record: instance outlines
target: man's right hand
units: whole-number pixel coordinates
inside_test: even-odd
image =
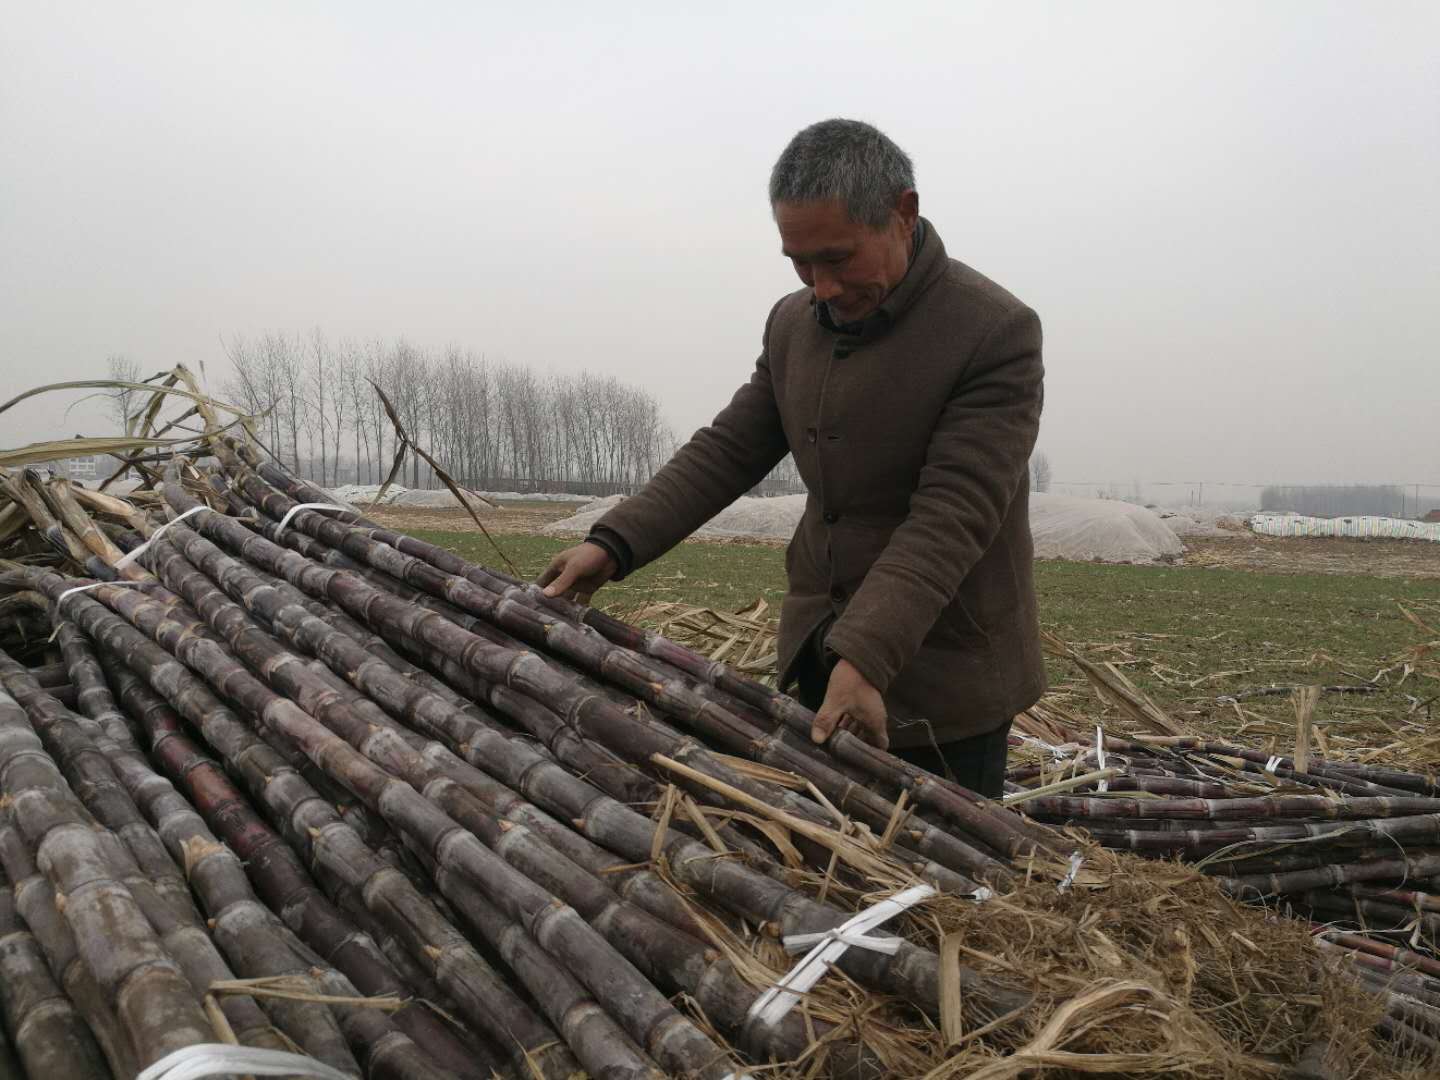
[[[538,584],[544,587],[544,594],[549,597],[563,596],[581,604],[588,604],[592,595],[618,572],[619,568],[614,558],[600,546],[587,542],[567,549],[556,555],[538,580]]]

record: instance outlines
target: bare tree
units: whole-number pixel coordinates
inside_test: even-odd
[[[1031,462],[1032,488],[1038,492],[1049,492],[1053,477],[1051,463],[1046,453],[1038,451],[1032,456]]]
[[[132,421],[141,410],[142,391],[120,386],[110,393],[106,413],[128,434]],[[107,357],[108,377],[113,380],[137,383],[141,381],[140,365],[138,361],[122,354],[113,354]]]
[[[522,365],[490,360],[454,345],[433,353],[406,342],[329,345],[319,329],[302,337],[267,333],[253,342],[237,337],[226,348],[235,372],[224,388],[229,399],[265,418],[261,431],[297,471],[334,485],[349,477],[374,483],[387,474],[395,436],[371,383],[383,388],[415,443],[426,446],[467,482],[534,490],[569,484],[587,492],[634,491],[674,453],[675,438],[651,393],[599,374],[539,375]],[[412,456],[406,482],[416,488],[435,482],[429,467]],[[301,455],[302,427],[309,454]],[[353,448],[353,465],[344,459]]]
[[[307,437],[311,458],[309,475],[313,478],[315,440],[319,442],[319,481],[322,486],[327,482],[327,434],[329,391],[327,384],[334,372],[326,371],[330,360],[329,349],[319,327],[313,329],[306,343],[306,359],[304,385],[302,389]]]

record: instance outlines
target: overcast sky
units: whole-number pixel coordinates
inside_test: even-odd
[[[714,414],[752,367],[768,306],[799,283],[782,257],[764,194],[769,165],[797,128],[831,115],[876,123],[914,157],[923,211],[955,256],[1001,283],[1039,310],[1046,329],[1047,401],[1041,439],[1061,480],[1130,482],[1134,479],[1440,481],[1440,3],[1411,2],[1142,3],[739,4],[345,3],[8,4],[0,59],[0,397],[46,380],[103,376],[106,354],[127,353],[153,371],[182,360],[224,381],[223,338],[278,329],[461,345],[545,370],[598,370],[651,387],[684,434]],[[108,428],[91,409],[42,405],[0,417],[0,445]]]

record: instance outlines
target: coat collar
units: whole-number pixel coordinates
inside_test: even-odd
[[[838,325],[831,320],[827,306],[816,302],[812,293],[810,299],[819,325],[834,333],[858,338],[863,344],[885,334],[944,269],[948,260],[943,243],[933,225],[922,217],[917,223],[916,246],[906,273],[899,284],[888,294],[877,309],[858,323]]]

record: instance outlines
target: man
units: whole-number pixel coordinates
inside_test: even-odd
[[[781,299],[770,312],[754,374],[710,425],[696,433],[642,491],[602,517],[585,542],[556,556],[540,580],[548,593],[586,601],[598,587],[656,559],[756,484],[790,451],[809,492],[805,513],[786,552],[789,590],[782,605],[779,647],[781,682],[817,713],[811,736],[820,743],[841,727],[992,798],[1001,794],[1010,721],[1044,692],[1028,515],[1028,467],[1042,407],[1041,329],[1035,313],[983,275],[948,257],[935,227],[920,216],[910,160],[889,138],[867,124],[837,118],[797,133],[773,168],[768,192],[783,247],[805,288]]]

